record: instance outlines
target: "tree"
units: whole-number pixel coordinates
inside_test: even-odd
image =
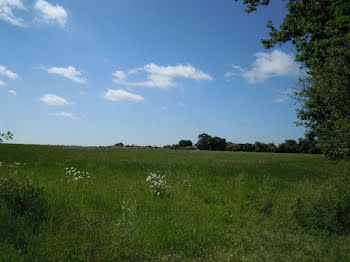
[[[297,112],[299,123],[307,128],[307,132],[313,132],[320,148],[328,158],[350,158],[350,38],[350,1],[340,0],[289,0],[286,6],[289,11],[278,29],[273,25],[272,20],[268,21],[267,26],[270,30],[270,38],[261,40],[265,48],[269,48],[289,42],[296,46],[297,53],[296,60],[302,63],[306,75],[300,80],[300,90],[296,91],[295,95],[299,104]],[[242,0],[247,6],[246,12],[255,11],[259,5],[268,5],[271,0]]]
[[[278,152],[283,153],[297,153],[298,151],[298,144],[295,140],[291,139],[287,139],[289,140],[285,140],[285,142],[281,143],[278,147]]]
[[[209,150],[209,144],[211,137],[211,136],[205,133],[201,133],[203,134],[198,135],[198,141],[196,145],[198,149],[203,150]]]
[[[275,144],[274,143],[270,143],[268,144],[267,145],[267,152],[277,152],[277,148]]]
[[[231,142],[228,142],[226,145],[226,150],[229,151],[242,151],[242,146],[240,144],[236,144]]]
[[[249,143],[244,143],[246,144],[242,144],[242,151],[248,152],[252,152],[255,151],[255,147],[254,145]]]
[[[209,141],[209,149],[212,150],[221,151],[225,151],[226,149],[226,140],[225,138],[215,137],[211,137]]]
[[[258,142],[255,142],[254,146],[255,148],[255,152],[266,152],[267,150],[267,144],[260,142],[256,141]]]
[[[13,134],[9,131],[5,133],[0,133],[0,143],[1,143],[5,140],[9,140],[13,139]]]
[[[191,140],[180,140],[178,144],[179,144],[180,147],[186,147],[194,145],[193,144]]]

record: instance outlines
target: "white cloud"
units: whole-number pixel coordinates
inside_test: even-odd
[[[0,88],[2,86],[6,86],[6,85],[1,79],[0,81]]]
[[[23,27],[24,25],[23,21],[22,19],[15,16],[13,12],[14,9],[25,10],[25,8],[21,0],[0,0],[0,19],[5,21],[11,24],[16,26]]]
[[[294,90],[290,88],[287,89],[283,91],[279,91],[279,93],[277,97],[274,101],[274,102],[279,103],[283,103],[288,100],[290,99],[293,94],[295,90]]]
[[[76,70],[76,68],[72,66],[68,66],[67,68],[61,67],[54,67],[47,69],[45,69],[48,73],[52,74],[56,74],[71,80],[78,83],[83,84],[87,82],[87,81],[83,76],[82,78],[82,73]]]
[[[11,79],[15,79],[18,78],[18,74],[15,73],[7,69],[5,66],[1,65],[0,66],[0,74],[5,76]]]
[[[78,118],[74,115],[72,113],[64,112],[58,112],[60,113],[56,113],[55,116],[63,117],[68,118],[75,120],[76,120],[80,119]]]
[[[40,98],[40,100],[48,105],[53,106],[61,106],[69,104],[67,100],[54,94],[45,94],[44,96]]]
[[[16,91],[14,90],[8,90],[8,94],[9,93],[12,95],[17,95]]]
[[[116,71],[112,74],[114,77],[114,82],[120,85],[129,86],[151,87],[167,89],[179,85],[173,80],[177,78],[191,79],[199,81],[202,80],[212,80],[211,76],[196,68],[191,65],[164,66],[159,66],[153,63],[151,63],[141,67],[132,69],[126,72],[120,70]],[[144,81],[127,81],[127,77],[142,72],[147,72],[147,79]]]
[[[186,105],[182,102],[180,102],[177,104],[181,107],[184,107]]]
[[[279,50],[275,50],[270,53],[264,52],[259,52],[253,55],[257,57],[252,66],[249,70],[243,68],[237,65],[232,65],[235,71],[226,73],[225,76],[228,80],[234,76],[241,76],[245,79],[250,83],[253,84],[258,82],[262,82],[267,79],[274,77],[283,76],[292,76],[296,77],[300,74],[300,70],[298,64],[294,60],[292,55],[283,52]]]
[[[120,89],[116,90],[112,89],[108,89],[106,93],[104,94],[104,98],[111,101],[130,101],[139,102],[143,100],[144,100],[142,96],[136,94],[130,93],[126,91]]]
[[[55,6],[43,0],[37,0],[34,5],[34,7],[37,12],[37,16],[35,20],[38,22],[48,24],[57,24],[62,28],[64,28],[66,24],[68,17],[66,10],[61,6],[57,4]]]

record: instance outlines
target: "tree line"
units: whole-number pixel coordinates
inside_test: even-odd
[[[198,136],[198,142],[194,145],[191,140],[180,140],[177,144],[169,145],[164,146],[164,148],[173,149],[205,150],[224,151],[231,151],[254,152],[265,152],[288,153],[301,153],[318,154],[322,153],[314,137],[310,136],[303,138],[299,138],[298,141],[292,139],[288,139],[276,146],[274,143],[264,143],[258,141],[254,143],[239,143],[227,142],[225,138],[221,138],[216,136],[213,137],[205,133],[203,133]]]

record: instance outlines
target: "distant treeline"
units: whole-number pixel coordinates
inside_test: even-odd
[[[252,144],[250,143],[239,143],[227,142],[225,138],[213,137],[205,133],[203,133],[198,136],[198,141],[194,146],[191,140],[180,140],[178,144],[164,146],[164,148],[175,149],[184,149],[193,150],[197,149],[202,150],[229,151],[257,152],[265,152],[288,153],[301,153],[320,154],[321,152],[317,145],[317,141],[311,136],[303,138],[299,138],[298,141],[291,139],[287,139],[282,143],[278,145],[271,143],[256,142]]]

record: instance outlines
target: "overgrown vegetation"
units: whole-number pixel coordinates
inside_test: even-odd
[[[349,163],[334,163],[326,161],[320,155],[280,154],[232,152],[169,150],[165,149],[93,148],[18,145],[2,144],[0,148],[0,206],[0,260],[5,261],[199,261],[296,261],[315,260],[346,261],[350,259],[350,237],[348,224],[349,182],[348,174],[341,171],[349,167]]]
[[[336,234],[350,234],[350,168],[348,167],[340,175],[330,176],[326,182],[321,187],[312,189],[311,194],[303,197],[298,197],[293,209],[294,216],[297,220],[299,225],[308,229],[318,229],[327,231]]]

